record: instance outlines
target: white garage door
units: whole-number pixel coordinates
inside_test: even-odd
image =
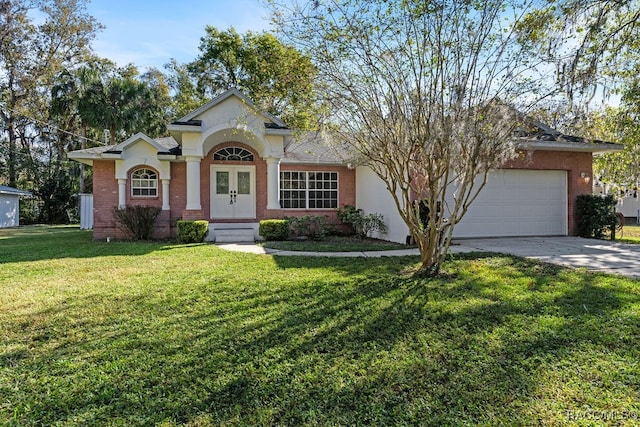
[[[484,237],[562,235],[567,235],[567,175],[565,171],[511,170],[499,170],[490,174],[487,184],[473,203],[460,223],[455,226],[454,237]]]

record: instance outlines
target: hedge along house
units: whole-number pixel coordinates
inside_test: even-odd
[[[148,205],[160,207],[163,211],[157,221],[156,238],[175,237],[177,220],[205,219],[210,223],[208,241],[252,240],[256,238],[259,220],[306,215],[326,215],[329,222],[336,222],[336,208],[346,205],[355,205],[367,213],[383,213],[389,232],[377,237],[405,243],[408,232],[384,183],[366,166],[350,167],[317,139],[299,141],[283,122],[268,114],[257,111],[252,102],[236,89],[231,89],[169,126],[171,137],[154,139],[138,134],[115,146],[105,146],[70,152],[70,158],[93,166],[94,238],[125,237],[114,219],[114,208],[130,205]],[[521,129],[516,137],[523,148],[522,156],[491,173],[488,183],[455,230],[454,237],[476,237],[566,235],[574,233],[574,203],[577,195],[591,193],[592,153],[620,150],[619,145],[567,136],[533,121],[528,129]]]
[[[355,170],[349,168],[327,149],[318,148],[317,144],[294,141],[293,132],[280,120],[268,114],[257,111],[252,102],[236,89],[230,89],[195,111],[168,126],[171,137],[154,139],[138,134],[115,146],[105,146],[70,152],[69,158],[93,166],[94,225],[94,239],[125,237],[116,222],[113,210],[130,205],[145,205],[161,207],[162,211],[157,221],[155,238],[175,237],[177,220],[209,220],[209,241],[254,240],[260,220],[305,215],[326,215],[329,222],[336,222],[336,208],[355,203]]]

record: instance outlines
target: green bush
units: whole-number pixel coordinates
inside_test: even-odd
[[[135,240],[152,240],[156,220],[162,211],[159,207],[147,206],[126,206],[124,209],[114,208],[114,215],[120,228],[128,235]]]
[[[383,215],[378,213],[373,213],[365,215],[362,209],[358,209],[351,205],[346,205],[338,209],[337,216],[340,221],[352,228],[357,236],[363,238],[368,236],[375,231],[386,232],[387,230]]]
[[[328,235],[331,229],[326,226],[326,216],[310,215],[305,215],[303,216],[286,218],[289,222],[291,231],[298,236],[304,236],[316,240],[318,240]]]
[[[357,208],[352,205],[346,205],[337,209],[337,218],[344,224],[351,228],[351,234],[355,234],[356,232],[354,224],[358,223],[362,215],[362,210]]]
[[[267,220],[261,220],[259,224],[259,235],[266,240],[286,240],[289,235],[289,222],[284,219],[269,219]]]
[[[202,243],[208,234],[208,229],[209,225],[208,221],[202,220],[191,221],[183,220],[179,220],[177,223],[177,236],[179,241],[183,243]]]
[[[616,224],[617,219],[615,211],[616,199],[611,195],[606,196],[590,195],[578,195],[576,201],[576,219],[577,233],[579,237],[602,239]]]

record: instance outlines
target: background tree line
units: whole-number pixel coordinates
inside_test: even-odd
[[[312,119],[311,84],[315,72],[310,59],[291,47],[281,43],[271,34],[250,32],[241,36],[233,28],[223,31],[210,27],[206,28],[200,44],[200,55],[186,65],[170,59],[164,70],[151,69],[140,72],[133,63],[121,68],[107,58],[97,58],[90,45],[103,26],[87,13],[87,0],[0,0],[0,184],[31,190],[36,197],[37,209],[26,212],[22,222],[63,223],[71,221],[69,213],[76,209],[76,193],[91,191],[91,172],[78,163],[67,161],[66,152],[106,144],[117,144],[138,131],[153,137],[167,136],[166,125],[207,102],[218,93],[231,87],[239,88],[255,101],[258,107],[284,119],[294,127],[309,127]]]

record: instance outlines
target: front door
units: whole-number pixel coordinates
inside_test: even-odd
[[[242,219],[255,218],[255,166],[235,166],[213,165],[211,168],[211,219]]]

